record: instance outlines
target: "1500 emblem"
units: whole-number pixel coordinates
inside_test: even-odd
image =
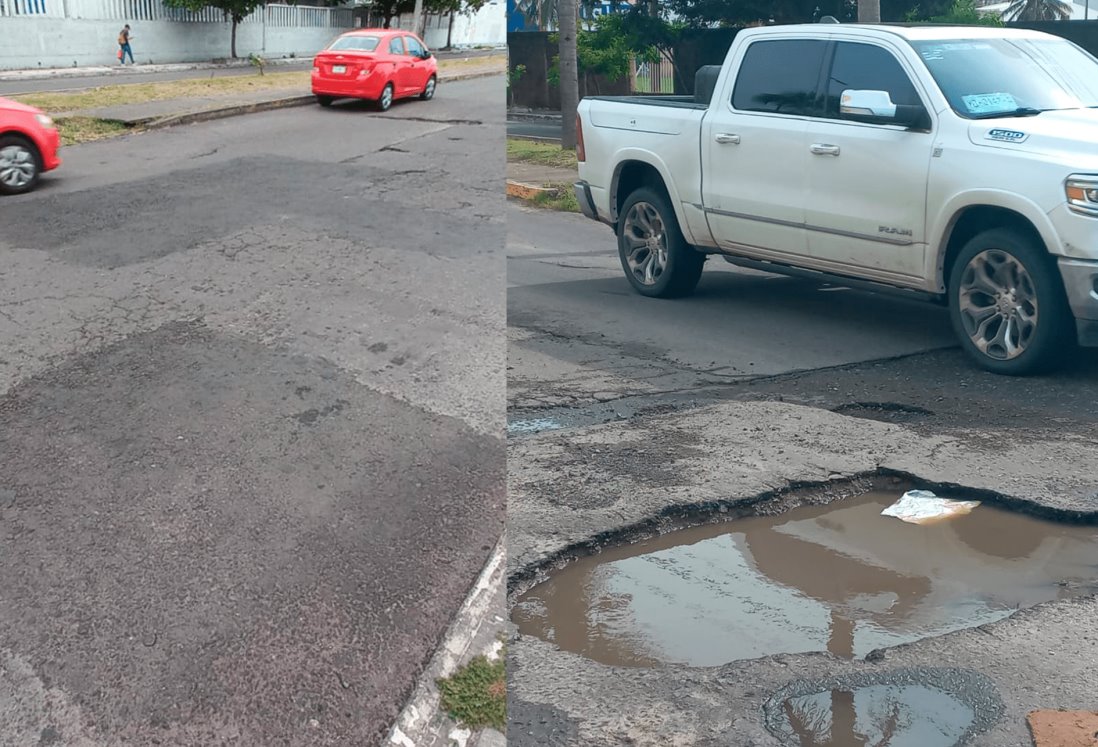
[[[912,230],[908,229],[884,226],[879,226],[879,233],[893,235],[909,237],[913,235]]]
[[[987,135],[987,139],[1005,142],[1019,143],[1023,142],[1028,138],[1027,134],[1023,132],[1005,129],[991,129]]]

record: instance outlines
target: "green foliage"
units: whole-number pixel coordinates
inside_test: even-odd
[[[265,4],[264,0],[163,0],[166,6],[192,11],[200,11],[208,6],[220,10],[235,23],[239,23],[258,8]]]
[[[998,13],[980,13],[974,0],[955,0],[952,6],[947,9],[944,13],[924,18],[919,6],[915,6],[906,14],[905,19],[909,22],[926,22],[938,24],[957,25],[976,25],[1000,27],[1004,25]]]
[[[436,681],[441,695],[441,704],[451,718],[473,729],[489,726],[503,731],[506,724],[506,692],[504,659],[502,655],[492,662],[484,656],[476,657],[450,677]]]
[[[660,58],[662,49],[670,49],[682,31],[683,25],[674,24],[636,12],[603,15],[596,18],[592,30],[582,30],[577,33],[577,52],[579,72],[584,75],[600,75],[611,81],[620,80],[630,75],[632,58],[638,61],[657,62]],[[559,57],[554,57],[547,75],[550,85],[559,86]],[[553,45],[559,44],[559,35],[553,34],[549,39]]]

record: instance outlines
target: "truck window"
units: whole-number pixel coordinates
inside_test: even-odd
[[[747,49],[739,70],[732,98],[732,106],[738,110],[803,115],[817,112],[816,94],[827,42],[820,40],[798,40],[768,40],[753,42]]]
[[[871,90],[888,92],[895,105],[920,105],[921,101],[909,77],[893,54],[884,48],[869,44],[840,42],[836,47],[827,87],[827,96],[825,106],[826,117],[838,119],[842,92],[846,90]]]

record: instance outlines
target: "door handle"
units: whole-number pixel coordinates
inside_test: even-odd
[[[839,146],[826,144],[821,144],[817,143],[810,146],[811,153],[818,155],[824,155],[837,156],[840,154],[840,150]]]
[[[740,144],[740,136],[736,134],[723,133],[719,133],[714,136],[715,141],[720,144]]]

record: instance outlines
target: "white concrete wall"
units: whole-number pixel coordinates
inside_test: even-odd
[[[452,35],[452,43],[453,47],[488,46],[506,46],[506,4],[504,0],[489,0],[478,12],[470,14],[459,14],[455,17]],[[447,43],[448,16],[430,16],[427,23],[424,40],[430,49],[442,49]],[[393,20],[392,26],[411,30],[414,25],[413,14],[407,14]]]
[[[222,20],[221,14],[207,10],[198,15],[170,11],[154,0],[36,0],[44,5],[33,6],[34,12],[27,12],[26,0],[0,0],[0,69],[43,68],[117,64],[117,36],[124,23],[130,23],[134,58],[140,63],[158,63],[204,61],[230,57],[231,24]],[[319,8],[298,8],[272,5],[254,14],[239,25],[237,35],[237,56],[246,57],[253,52],[269,58],[313,55],[333,38],[354,25],[350,10],[330,12]]]

